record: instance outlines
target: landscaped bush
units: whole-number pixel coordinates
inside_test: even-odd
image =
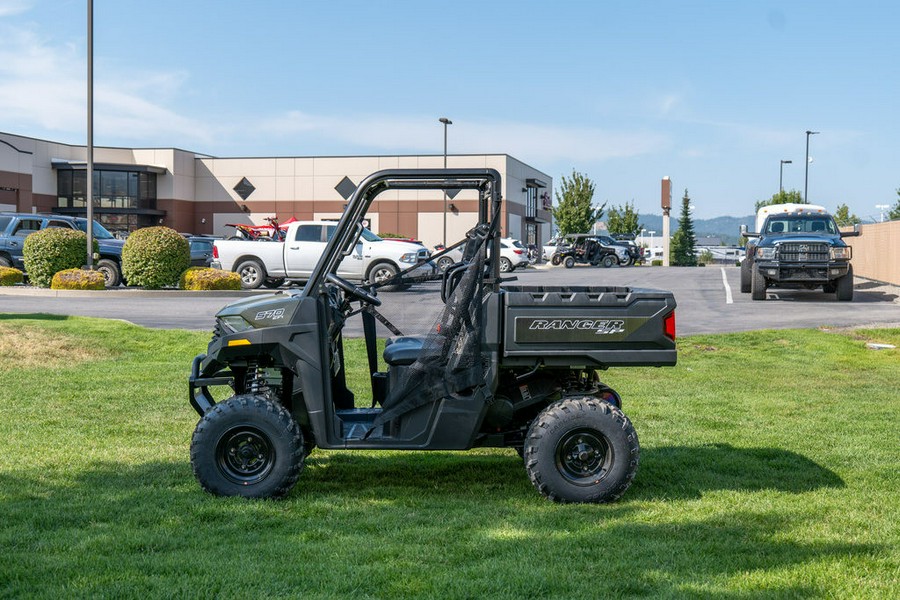
[[[651,261],[651,266],[662,266],[663,262],[661,259],[655,259]]]
[[[187,290],[241,290],[241,281],[240,276],[236,273],[219,269],[206,268],[200,267],[191,267],[182,273],[180,284],[181,288]]]
[[[25,269],[32,284],[41,287],[46,287],[50,286],[52,278],[56,273],[67,269],[78,268],[86,263],[86,233],[76,230],[60,228],[49,228],[33,233],[27,237],[23,245],[23,257]],[[100,251],[95,240],[94,252]]]
[[[22,283],[24,279],[23,272],[17,269],[10,267],[6,267],[0,266],[0,286],[10,286]]]
[[[190,266],[190,246],[188,241],[174,230],[166,227],[150,227],[137,230],[130,234],[124,245],[122,253],[122,272],[129,285],[139,286],[150,289],[157,289],[167,286],[178,286],[181,274]]]
[[[72,290],[105,290],[105,279],[103,273],[99,271],[91,271],[77,268],[57,272],[53,277],[51,283],[51,289]]]

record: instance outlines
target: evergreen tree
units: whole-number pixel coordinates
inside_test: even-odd
[[[682,200],[682,206],[678,229],[672,237],[670,262],[674,266],[697,266],[697,258],[695,254],[696,243],[693,222],[690,213],[690,197],[686,188]]]
[[[861,223],[861,219],[854,214],[850,214],[848,204],[840,204],[837,208],[833,216],[838,226],[841,227],[851,226],[855,224]]]
[[[596,185],[591,180],[582,174],[573,170],[571,178],[562,175],[560,187],[556,192],[557,206],[551,209],[559,234],[564,235],[572,233],[585,233],[591,230],[597,220],[602,217],[606,203],[596,209],[591,205]]]
[[[761,200],[756,202],[754,212],[758,212],[761,207],[772,205],[789,203],[802,204],[808,204],[803,200],[802,193],[798,190],[783,191],[783,190],[773,195],[769,200]]]
[[[639,217],[638,212],[634,209],[633,200],[620,207],[614,206],[608,209],[607,227],[610,234],[620,234],[637,235],[643,227],[639,222]]]

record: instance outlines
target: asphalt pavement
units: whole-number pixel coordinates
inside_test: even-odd
[[[601,268],[578,266],[572,269],[542,266],[512,273],[517,285],[571,285],[622,286],[672,290],[677,302],[676,316],[678,335],[731,332],[764,329],[867,326],[900,326],[900,292],[897,288],[857,279],[854,301],[836,302],[834,295],[812,290],[770,290],[767,301],[752,301],[749,294],[739,292],[739,268],[732,266],[709,266],[701,268],[653,267]],[[152,292],[125,289],[96,292],[58,292],[20,288],[0,288],[0,313],[75,315],[119,319],[154,328],[180,328],[194,330],[211,330],[216,312],[230,302],[247,296],[250,292],[216,293],[174,291]],[[383,306],[378,310],[405,334],[420,334],[430,330],[442,307],[438,282],[428,282],[403,292],[380,292]],[[361,336],[361,325],[357,317],[349,322],[344,332],[348,337]],[[382,335],[389,335],[388,331],[380,326]]]

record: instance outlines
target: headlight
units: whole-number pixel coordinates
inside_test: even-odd
[[[830,250],[831,259],[836,260],[851,260],[851,247],[832,247]]]
[[[771,247],[758,247],[756,250],[756,257],[759,259],[770,260],[775,258],[775,248]]]
[[[228,333],[236,333],[252,329],[252,325],[240,316],[238,315],[234,315],[232,316],[226,316],[220,318]]]
[[[402,255],[399,260],[402,262],[410,264],[415,264],[417,261],[417,253],[410,252]]]

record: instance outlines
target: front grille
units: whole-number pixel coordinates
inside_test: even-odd
[[[828,244],[822,243],[795,243],[783,243],[779,245],[777,255],[779,261],[784,262],[806,263],[809,262],[828,262],[830,255]]]

